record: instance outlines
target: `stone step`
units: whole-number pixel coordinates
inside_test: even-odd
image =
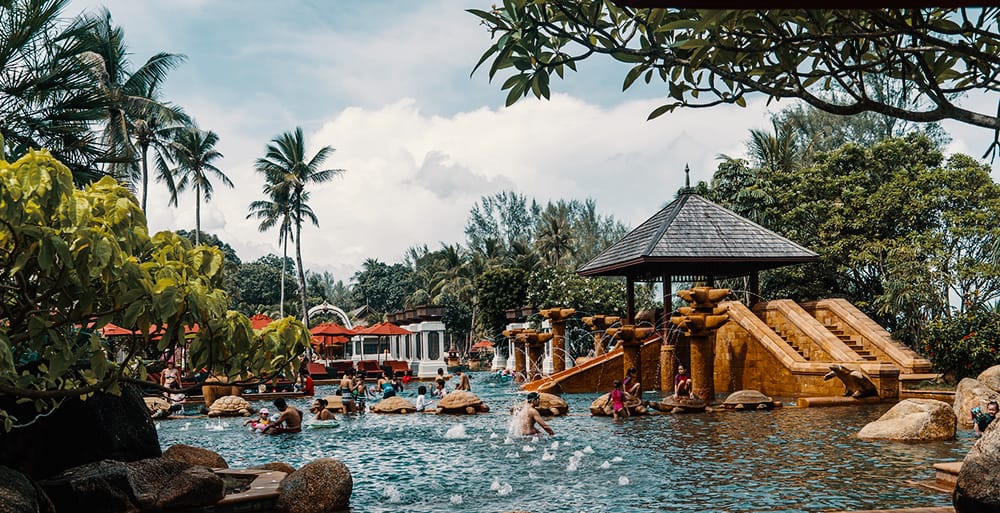
[[[911,484],[933,491],[949,495],[953,493],[962,464],[961,460],[960,461],[947,462],[937,463],[933,465],[935,472],[935,478],[933,479],[918,481],[911,481]]]

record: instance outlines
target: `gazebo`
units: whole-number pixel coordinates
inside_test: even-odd
[[[747,288],[752,297],[759,297],[759,271],[818,260],[818,254],[696,194],[688,187],[671,203],[577,270],[582,276],[626,276],[627,324],[635,323],[635,282],[663,281],[664,319],[671,314],[670,290],[673,278],[680,278],[684,281],[704,281],[710,284],[719,278],[749,277]]]

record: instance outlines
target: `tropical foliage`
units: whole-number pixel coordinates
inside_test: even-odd
[[[150,345],[165,354],[186,345],[188,364],[234,378],[248,370],[260,374],[286,367],[310,339],[304,325],[288,318],[260,336],[251,331],[247,316],[228,310],[229,298],[221,286],[225,261],[221,250],[204,246],[192,247],[186,239],[170,231],[148,236],[144,215],[133,195],[108,176],[80,190],[74,187],[71,171],[45,151],[31,152],[12,164],[0,160],[0,285],[0,302],[4,309],[0,332],[0,394],[32,401],[39,412],[56,407],[64,398],[85,396],[98,391],[116,391],[121,380],[145,378],[141,358]],[[150,334],[109,345],[95,331],[110,322]],[[12,418],[5,409],[0,411],[5,430],[30,419]],[[200,326],[192,339],[185,337],[185,327]],[[111,361],[108,354],[123,354],[120,360]]]
[[[949,318],[939,318],[930,322],[926,331],[925,343],[922,348],[934,362],[936,370],[949,374],[957,380],[966,377],[975,377],[987,368],[1000,364],[1000,311],[993,309],[976,309],[958,314]]]
[[[949,119],[995,130],[1000,129],[1000,118],[995,111],[976,112],[957,104],[956,98],[971,92],[996,90],[1000,65],[993,50],[1000,42],[998,10],[992,9],[760,10],[651,9],[628,6],[633,2],[608,0],[531,2],[508,0],[490,10],[469,10],[488,28],[495,42],[485,51],[476,67],[488,64],[490,79],[509,72],[501,87],[508,92],[508,106],[526,95],[549,98],[552,75],[561,78],[588,57],[604,56],[626,64],[622,88],[655,80],[666,84],[667,101],[648,115],[651,119],[680,107],[709,107],[721,104],[746,105],[747,96],[758,92],[772,99],[795,98],[828,113],[848,116],[872,111],[898,119],[924,123]],[[907,90],[915,92],[913,97],[897,94]]]

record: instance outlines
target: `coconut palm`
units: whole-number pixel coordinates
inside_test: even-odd
[[[171,191],[170,203],[176,207],[178,194],[193,186],[196,200],[196,220],[195,243],[200,245],[200,207],[202,198],[209,202],[213,193],[213,186],[209,175],[214,175],[222,183],[232,189],[234,183],[212,162],[224,156],[214,148],[218,141],[218,135],[211,131],[202,131],[195,127],[189,127],[180,131],[176,140],[170,143],[170,158],[176,165],[169,174],[176,184]]]
[[[543,261],[549,265],[560,266],[572,252],[575,239],[572,232],[572,210],[566,202],[560,201],[555,204],[549,203],[539,218],[536,230],[535,246]]]
[[[140,155],[141,191],[141,208],[146,213],[147,207],[149,172],[148,159],[150,148],[155,153],[158,172],[157,179],[172,184],[172,178],[166,160],[169,156],[169,145],[191,121],[183,111],[178,107],[166,104],[167,110],[151,110],[134,120],[132,134],[134,138],[134,144],[138,147]],[[168,190],[174,186],[168,184]]]
[[[335,150],[329,146],[324,146],[311,158],[306,157],[304,137],[300,126],[292,132],[286,132],[274,138],[267,147],[266,155],[255,162],[255,169],[265,177],[265,181],[272,187],[272,200],[276,197],[287,197],[289,214],[294,231],[296,258],[303,321],[308,325],[306,286],[301,251],[301,235],[303,221],[308,220],[315,226],[319,225],[318,220],[308,203],[309,193],[306,189],[310,184],[327,182],[335,176],[342,175],[345,171],[341,169],[319,169]]]
[[[0,121],[0,128],[6,148],[14,155],[21,155],[31,148],[46,148],[58,159],[70,168],[77,183],[82,184],[99,178],[101,174],[95,163],[104,153],[90,127],[103,116],[103,98],[95,90],[91,65],[81,57],[94,49],[85,37],[93,27],[90,20],[79,18],[66,22],[62,13],[69,0],[8,0],[0,3]]]
[[[285,288],[285,264],[287,260],[287,242],[292,236],[292,222],[287,193],[287,188],[283,188],[280,192],[275,190],[274,184],[265,183],[263,192],[270,199],[256,200],[250,204],[247,218],[256,217],[260,222],[258,230],[263,233],[278,224],[279,228],[279,242],[283,249],[280,288],[279,316],[284,318]]]
[[[184,55],[161,52],[148,59],[146,63],[132,73],[129,69],[128,51],[122,28],[114,25],[109,11],[105,7],[95,15],[84,16],[91,28],[83,38],[91,49],[85,56],[92,66],[97,91],[105,102],[104,127],[100,138],[106,152],[104,159],[108,164],[111,174],[134,185],[141,180],[143,184],[143,209],[145,210],[145,187],[148,180],[144,160],[139,167],[139,154],[133,142],[136,129],[135,122],[141,119],[148,124],[151,119],[156,125],[164,126],[170,123],[186,123],[190,121],[180,109],[158,100],[156,96],[157,85],[162,83],[168,72],[187,59]]]

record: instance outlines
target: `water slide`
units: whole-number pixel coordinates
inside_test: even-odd
[[[756,304],[752,310],[739,302],[726,302],[730,321],[717,332],[715,362],[715,388],[719,393],[751,388],[774,396],[839,396],[845,393],[845,385],[840,379],[824,379],[835,365],[850,379],[851,375],[870,381],[881,398],[896,398],[899,393],[900,381],[930,379],[931,363],[890,336],[886,331],[844,299],[828,299],[800,305],[790,300],[777,300]],[[563,371],[525,384],[523,389],[557,393],[586,393],[607,391],[614,380],[624,376],[622,350],[618,348]],[[654,337],[642,345],[643,389],[659,390],[660,337]]]

